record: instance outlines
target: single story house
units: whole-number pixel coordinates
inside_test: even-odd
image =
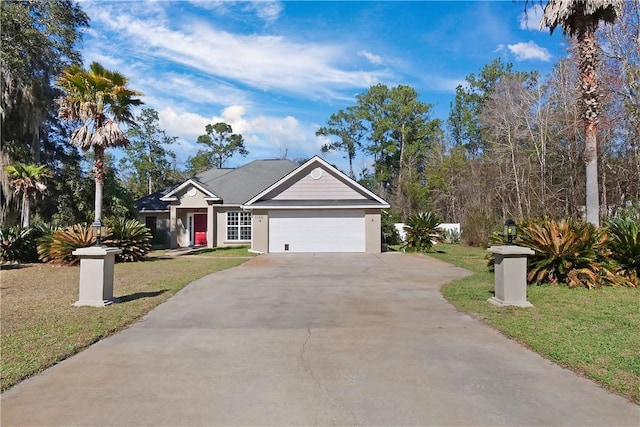
[[[172,248],[196,246],[214,247],[249,244],[253,252],[381,252],[381,210],[390,207],[387,202],[317,156],[301,165],[285,160],[257,160],[236,169],[211,169],[188,179],[181,183],[138,200],[135,205],[139,218],[154,234],[156,242],[164,240],[165,246]]]

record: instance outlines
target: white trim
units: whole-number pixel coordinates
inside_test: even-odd
[[[190,247],[195,246],[195,240],[194,221],[195,223],[194,216],[194,212],[191,212],[187,213],[187,232],[188,242],[187,246]]]
[[[224,242],[225,244],[232,243],[244,243],[251,242],[253,238],[253,215],[249,210],[249,216],[250,222],[249,226],[241,224],[241,218],[242,214],[246,214],[248,212],[244,210],[229,210],[225,212],[225,229]],[[230,226],[237,230],[237,239],[229,239],[229,213],[238,213],[238,224]],[[241,239],[241,228],[249,228],[250,235],[250,239]]]
[[[242,205],[243,209],[255,202],[281,185],[297,175],[301,175],[309,166],[316,162],[317,162],[329,170],[337,174],[340,179],[357,191],[364,193],[380,203],[382,205],[389,207],[389,204],[384,200],[355,181],[351,178],[316,155],[311,159],[282,178]],[[383,208],[380,206],[372,206],[372,208]]]
[[[156,213],[168,213],[171,211],[168,209],[166,210],[140,210],[136,212],[139,214]]]
[[[207,196],[209,196],[206,200],[221,200],[220,198],[210,191],[208,190],[199,183],[190,178],[185,181],[177,187],[168,193],[164,196],[159,199],[162,201],[176,201],[179,199],[173,195],[180,191],[189,185],[194,186]]]
[[[391,207],[388,203],[384,205],[351,205],[329,206],[325,205],[305,206],[296,205],[282,206],[262,205],[256,206],[249,206],[243,205],[242,208],[244,210],[290,210],[304,210],[313,209],[317,210],[320,209],[324,210],[333,209],[379,209],[387,209]]]
[[[196,246],[195,237],[195,215],[204,215],[207,219],[206,223],[207,225],[207,235],[208,233],[208,213],[206,213],[195,211],[187,212],[187,223],[188,247]],[[208,234],[207,237],[207,245],[209,244],[208,239]]]

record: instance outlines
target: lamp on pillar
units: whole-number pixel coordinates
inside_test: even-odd
[[[528,302],[526,298],[527,292],[527,256],[536,254],[530,248],[514,245],[514,240],[517,234],[517,229],[516,224],[513,219],[507,219],[504,224],[503,235],[506,239],[507,245],[493,246],[487,250],[494,255],[495,263],[494,296],[488,300],[491,304],[502,307],[507,306],[532,307],[532,304]]]
[[[506,237],[507,241],[507,245],[513,245],[513,241],[515,238],[517,234],[517,229],[516,224],[513,219],[510,218],[505,221],[503,232],[503,236]]]
[[[92,227],[93,227],[96,238],[95,246],[99,247],[102,246],[103,225],[100,219],[98,219],[93,223]]]

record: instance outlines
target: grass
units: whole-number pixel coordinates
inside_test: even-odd
[[[207,256],[220,257],[252,257],[258,255],[249,251],[247,246],[238,246],[236,247],[229,247],[207,248],[203,248],[194,250],[189,253],[194,254]]]
[[[636,403],[640,403],[640,323],[640,289],[626,288],[604,288],[589,290],[585,288],[569,288],[565,286],[527,286],[528,300],[534,308],[494,307],[485,301],[493,295],[493,274],[486,269],[485,250],[461,245],[440,244],[435,247],[436,252],[429,255],[474,272],[471,276],[447,284],[441,289],[445,298],[460,310],[471,314],[549,359],[597,382]]]
[[[151,253],[148,261],[137,263],[124,263],[115,265],[114,295],[123,302],[102,308],[84,307],[77,308],[71,306],[78,298],[79,267],[64,267],[45,264],[34,264],[2,269],[0,278],[2,297],[0,301],[2,320],[0,327],[0,341],[2,354],[0,368],[1,379],[0,383],[3,391],[24,379],[82,350],[97,341],[127,326],[173,295],[189,283],[208,274],[238,265],[247,259],[240,256],[241,249],[235,247],[233,251],[213,251],[204,256],[168,257],[161,251]],[[245,246],[244,257],[249,255]]]

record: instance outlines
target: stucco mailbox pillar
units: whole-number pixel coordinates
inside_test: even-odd
[[[79,300],[72,305],[79,307],[86,306],[102,307],[118,301],[113,295],[113,288],[115,255],[122,253],[122,249],[110,247],[93,246],[75,250],[72,254],[80,257],[80,269]]]
[[[527,255],[533,255],[535,252],[529,248],[513,245],[491,246],[488,251],[494,254],[495,260],[495,278],[494,283],[495,295],[487,301],[497,306],[506,306],[531,307],[534,306],[527,301],[526,297],[527,283],[526,285],[527,262]]]

